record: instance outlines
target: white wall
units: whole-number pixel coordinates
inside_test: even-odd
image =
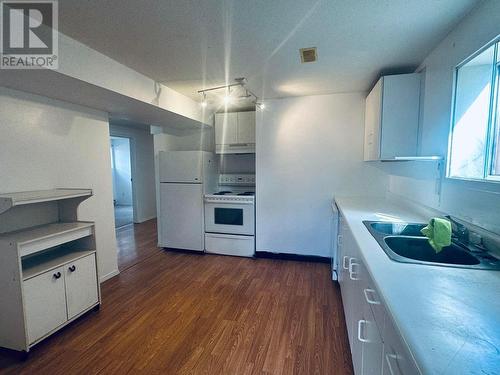
[[[453,74],[455,66],[498,35],[500,31],[500,1],[485,2],[465,18],[457,26],[424,61],[421,68],[425,70],[425,86],[423,107],[421,155],[437,154],[446,157],[450,124],[453,81]],[[402,165],[393,165],[390,170],[390,190],[394,193],[466,220],[496,232],[500,232],[500,184],[472,182],[445,179],[439,188],[435,164],[426,164],[406,163]]]
[[[132,193],[132,182],[130,146],[130,142],[128,138],[117,138],[111,137],[111,145],[112,149],[111,151],[114,162],[113,175],[113,195],[115,200],[118,205],[126,205],[130,206],[133,204]]]
[[[251,174],[255,174],[256,163],[256,159],[255,154],[223,154],[218,156],[219,162],[219,169],[220,173],[224,174],[239,173]]]
[[[139,223],[149,220],[156,217],[156,199],[155,178],[154,155],[154,148],[153,135],[150,134],[149,127],[142,128],[137,126],[128,126],[118,125],[110,123],[110,134],[113,136],[126,137],[131,140],[132,158],[132,167],[135,178],[133,182],[134,186],[134,197],[135,201],[134,210],[135,221]]]
[[[112,197],[112,183],[110,163],[109,131],[107,114],[76,106],[0,87],[0,177],[0,192],[9,192],[56,188],[60,187],[93,189],[94,196],[82,203],[79,209],[79,219],[96,221],[96,237],[101,280],[118,273]]]
[[[375,164],[363,162],[364,115],[365,93],[352,93],[299,97],[266,101],[266,109],[257,113],[257,141],[256,172],[257,184],[256,199],[257,205],[256,250],[322,256],[329,256],[332,235],[331,230],[331,204],[333,196],[362,194],[376,196],[385,194],[387,177]]]

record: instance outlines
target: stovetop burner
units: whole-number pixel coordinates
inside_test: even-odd
[[[248,192],[234,193],[231,191],[221,191],[213,194],[214,195],[220,196],[229,195],[246,196],[255,196],[255,192],[247,191]]]
[[[219,191],[221,192],[217,192],[212,195],[228,195],[233,193],[230,191]]]

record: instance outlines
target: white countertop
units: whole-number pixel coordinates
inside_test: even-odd
[[[500,271],[477,270],[392,262],[363,224],[362,220],[369,220],[419,222],[424,223],[430,218],[411,207],[382,198],[337,198],[336,202],[351,230],[364,258],[364,262],[401,335],[407,344],[423,374],[500,374]]]

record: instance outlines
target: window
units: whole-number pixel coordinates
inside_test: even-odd
[[[500,37],[493,42],[489,44],[457,67],[455,73],[455,84],[451,139],[449,150],[448,177],[466,179],[500,181],[500,107],[499,103],[500,71]]]

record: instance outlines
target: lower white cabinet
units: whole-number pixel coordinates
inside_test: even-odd
[[[97,250],[95,238],[95,223],[88,221],[79,221],[77,212],[80,203],[91,197],[93,193],[91,189],[53,189],[37,191],[25,191],[0,195],[0,347],[22,352],[28,353],[33,346],[92,308],[100,305],[100,292],[97,262]]]
[[[23,284],[25,304],[25,313],[28,341],[31,345],[91,307],[97,304],[99,300],[96,267],[95,253],[91,254],[25,280]]]
[[[391,321],[389,316],[386,316],[386,322],[383,333],[384,341],[383,366],[383,375],[395,375],[418,374],[420,373],[414,361],[405,344],[403,343],[401,338]]]
[[[354,238],[344,218],[340,215],[339,224],[338,254],[339,260],[339,282],[341,289],[344,310],[354,370],[356,375],[411,375],[420,373],[406,345],[400,336],[376,289],[368,271],[363,263],[360,251]]]
[[[368,304],[365,303],[363,310],[363,318],[358,323],[358,340],[362,342],[362,352],[361,356],[362,360],[362,374],[375,375],[380,375],[382,366],[383,341],[372,312]]]
[[[65,268],[60,267],[24,281],[25,314],[26,318],[28,339],[29,343],[32,343],[44,336],[67,321],[65,289],[63,273]]]

